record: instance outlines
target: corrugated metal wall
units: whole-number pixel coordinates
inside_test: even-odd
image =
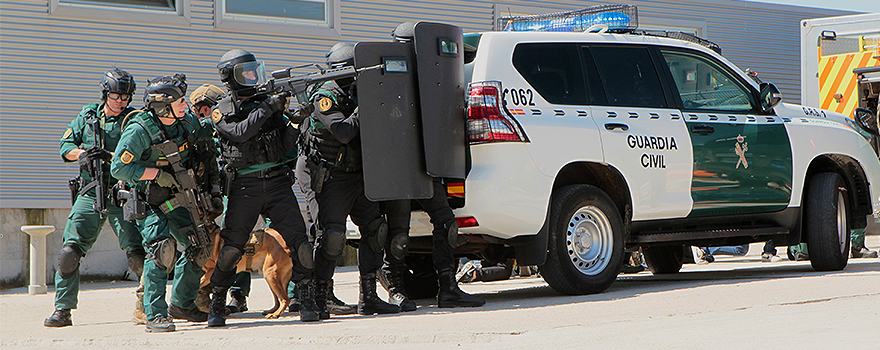
[[[58,155],[58,138],[83,104],[99,100],[98,83],[103,72],[114,66],[127,70],[137,78],[139,87],[133,106],[140,106],[141,93],[147,79],[176,72],[186,72],[192,87],[205,83],[218,83],[215,66],[220,56],[229,49],[239,47],[248,49],[267,63],[269,69],[323,61],[323,54],[336,41],[390,40],[389,33],[399,22],[417,20],[445,22],[461,26],[467,32],[492,30],[494,6],[538,6],[553,9],[574,9],[600,3],[596,1],[522,1],[444,0],[402,1],[380,0],[341,1],[341,37],[316,37],[222,30],[213,28],[213,1],[191,0],[191,25],[154,24],[122,19],[111,20],[49,16],[47,0],[3,0],[0,4],[0,178],[0,208],[69,208],[66,180],[76,174],[76,167],[63,164]],[[726,0],[689,1],[626,1],[639,6],[640,15],[654,18],[706,21],[708,38],[720,44],[726,57],[742,67],[758,71],[763,79],[775,82],[789,101],[797,101],[799,95],[799,23],[800,19],[851,14],[847,12]]]

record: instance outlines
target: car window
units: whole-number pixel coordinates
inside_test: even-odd
[[[752,96],[748,89],[738,80],[719,65],[705,57],[685,52],[661,50],[663,56],[668,66],[683,104],[683,109],[698,110],[712,110],[749,112],[753,110]]]
[[[667,107],[657,72],[647,48],[643,47],[593,46],[590,49],[604,87],[608,105],[614,106],[643,107],[656,107],[663,108]]]
[[[513,64],[516,69],[538,94],[550,103],[558,104],[585,105],[587,100],[582,66],[578,51],[578,47],[574,44],[544,43],[518,44],[513,54]]]

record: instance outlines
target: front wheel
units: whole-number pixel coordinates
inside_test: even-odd
[[[818,271],[826,271],[841,270],[846,267],[850,248],[850,234],[849,230],[847,193],[841,177],[836,173],[827,172],[814,175],[810,180],[806,199],[805,218],[806,237],[809,247],[811,266]]]
[[[556,189],[551,198],[548,255],[547,262],[540,267],[541,275],[550,286],[560,293],[574,295],[598,293],[607,289],[616,278],[622,264],[624,251],[623,234],[623,226],[619,212],[610,197],[600,189],[589,185],[572,185]]]

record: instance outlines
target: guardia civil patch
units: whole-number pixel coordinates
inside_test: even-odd
[[[134,158],[134,155],[129,151],[127,150],[126,149],[120,157],[121,162],[125,164],[129,164]]]
[[[333,105],[333,100],[328,97],[324,97],[319,100],[318,107],[321,112],[325,112],[329,110]]]
[[[63,138],[67,138],[72,135],[73,130],[71,128],[67,128],[65,132],[62,137]]]
[[[220,121],[220,120],[222,117],[222,115],[219,109],[214,109],[212,113],[212,118],[215,123]]]

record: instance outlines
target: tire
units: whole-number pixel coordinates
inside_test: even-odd
[[[827,172],[814,175],[810,180],[806,198],[806,207],[804,213],[805,221],[806,239],[809,246],[810,260],[812,267],[818,271],[831,271],[844,269],[847,265],[850,247],[850,234],[848,218],[848,206],[847,193],[842,178],[836,173]]]
[[[546,263],[540,267],[541,275],[551,287],[562,294],[577,295],[598,293],[607,289],[615,280],[622,266],[624,252],[623,233],[623,224],[616,206],[607,194],[594,186],[584,185],[572,185],[556,189],[551,198],[548,255]]]
[[[403,283],[407,296],[411,299],[421,299],[436,298],[439,289],[438,277],[433,265],[432,256],[429,254],[408,254],[405,259],[408,268],[403,275]],[[378,280],[387,291],[388,283],[384,273],[378,273]]]
[[[677,273],[681,270],[684,260],[685,250],[685,246],[679,245],[671,246],[655,246],[643,247],[640,249],[643,255],[646,265],[654,275],[663,274],[672,274]]]

